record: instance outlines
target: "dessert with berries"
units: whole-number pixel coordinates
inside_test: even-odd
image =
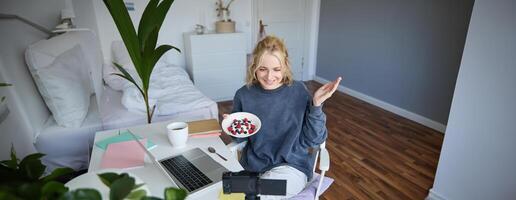
[[[233,135],[242,135],[242,134],[246,135],[250,135],[254,134],[256,130],[256,126],[252,121],[247,118],[242,118],[244,119],[234,119],[230,125],[226,128],[228,132],[232,134]]]

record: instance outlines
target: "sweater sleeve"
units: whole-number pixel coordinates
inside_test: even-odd
[[[327,137],[326,116],[322,109],[322,105],[318,106],[314,106],[312,102],[313,97],[311,96],[309,91],[307,87],[303,84],[305,92],[308,97],[307,99],[304,120],[302,130],[301,144],[306,147],[314,147],[319,145],[325,141]]]
[[[326,140],[327,136],[326,120],[326,116],[322,110],[322,106],[313,106],[311,101],[307,106],[302,132],[303,136],[301,142],[303,146],[310,147],[318,146]]]

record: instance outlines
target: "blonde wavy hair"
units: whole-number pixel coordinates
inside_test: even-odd
[[[281,66],[281,70],[283,74],[283,79],[281,82],[284,84],[291,85],[293,82],[293,77],[290,62],[289,63],[287,48],[282,40],[274,36],[267,36],[258,43],[253,51],[253,59],[251,65],[247,68],[246,79],[246,84],[248,87],[254,84],[258,83],[256,72],[260,66],[263,56],[267,54],[272,55],[279,59]]]

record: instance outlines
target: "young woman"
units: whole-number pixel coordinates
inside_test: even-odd
[[[327,130],[325,126],[326,118],[322,110],[322,105],[336,90],[341,79],[340,77],[334,81],[324,85],[315,92],[313,98],[302,82],[293,80],[286,47],[282,41],[276,37],[267,36],[257,44],[253,52],[253,61],[247,71],[246,84],[236,92],[233,103],[233,112],[250,112],[259,117],[262,123],[261,130],[257,134],[244,139],[249,141],[244,150],[240,162],[247,171],[262,172],[261,178],[272,179],[282,179],[287,180],[287,197],[297,194],[304,188],[307,182],[312,177],[313,162],[314,156],[308,152],[310,147],[316,147],[327,139]]]

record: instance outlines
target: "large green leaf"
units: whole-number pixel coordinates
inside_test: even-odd
[[[155,48],[156,43],[148,43],[147,41],[149,36],[155,29],[159,30],[160,29],[169,10],[174,1],[175,0],[164,0],[158,5],[158,0],[151,0],[147,6],[143,14],[139,24],[138,36],[140,41],[140,45],[145,46],[146,49],[148,44],[153,46],[150,48]]]
[[[11,192],[4,190],[0,189],[0,200],[23,200],[23,199],[19,197],[15,194]]]
[[[86,189],[79,189],[72,191],[70,191],[61,196],[60,200],[102,200],[101,194],[96,190],[94,189],[84,188]]]
[[[4,167],[14,170],[18,169],[17,168],[17,164],[16,160],[2,160],[4,161],[0,161],[2,167]]]
[[[102,182],[108,187],[110,187],[113,182],[121,177],[119,174],[111,172],[107,172],[107,173],[98,174],[99,177],[101,181]]]
[[[149,48],[145,45],[145,41],[150,33],[154,30],[155,26],[155,19],[153,19],[155,15],[155,11],[158,5],[159,1],[160,0],[150,0],[143,13],[139,23],[138,30],[138,36],[140,44],[141,47],[145,49],[145,48]]]
[[[3,165],[14,170],[17,169],[18,159],[17,160],[15,149],[13,144],[11,145],[10,160],[4,160],[0,162]]]
[[[68,191],[68,188],[64,186],[64,184],[59,182],[53,181],[51,181],[42,186],[41,192],[42,190],[41,194],[44,199],[56,199],[61,196]]]
[[[127,70],[120,65],[116,63],[112,63],[117,67],[118,70],[122,72],[122,74],[116,73],[112,73],[112,75],[120,76],[121,77],[125,79],[134,84],[139,91],[142,95],[143,97],[144,93],[142,89],[137,83],[133,77],[127,71]]]
[[[45,155],[40,153],[37,153],[26,156],[19,164],[19,169],[21,173],[22,174],[28,178],[32,180],[38,180],[43,174],[46,167],[42,164],[40,158],[44,156]]]
[[[138,200],[145,196],[147,194],[145,190],[141,189],[139,190],[134,190],[125,198],[127,199],[134,200]]]
[[[163,54],[164,54],[168,51],[172,49],[176,49],[179,53],[181,51],[177,48],[173,46],[169,45],[161,45],[154,51],[151,59],[152,59],[151,63],[153,63],[155,65]]]
[[[110,187],[110,199],[113,200],[120,200],[125,198],[129,195],[133,188],[135,184],[135,182],[134,178],[127,176],[123,176],[112,183]]]
[[[51,174],[42,178],[42,181],[45,182],[51,181],[64,175],[66,175],[74,172],[74,170],[70,168],[58,168],[51,172]]]
[[[25,199],[37,199],[41,196],[41,192],[42,184],[39,182],[28,182],[30,183],[26,183],[22,184],[18,187],[16,193],[17,191],[18,196],[19,196]]]
[[[111,15],[126,47],[137,72],[141,77],[142,61],[140,51],[140,47],[138,37],[128,12],[125,6],[125,3],[121,0],[103,0]]]
[[[131,76],[131,75],[124,67],[119,64],[115,62],[113,62],[113,63],[118,70],[122,72],[123,76],[122,77],[133,83],[138,87],[140,86],[136,83],[135,79]],[[114,73],[112,74],[117,74],[115,73]]]
[[[160,29],[170,8],[174,1],[175,0],[163,0],[158,6],[158,7],[155,13],[155,23]]]
[[[144,90],[148,90],[149,87],[151,74],[153,70],[154,66],[155,63],[151,63],[153,54],[154,48],[156,44],[159,31],[160,30],[156,27],[151,33],[146,41],[146,44],[144,49],[143,50],[143,65],[146,67],[142,70],[143,74],[142,81]]]
[[[14,169],[9,168],[3,165],[0,165],[0,177],[2,177],[0,180],[0,184],[13,184],[13,181],[21,179],[25,178],[24,177],[20,175],[18,171]]]
[[[176,188],[173,188],[169,187],[171,188],[166,188],[164,192],[165,200],[182,200],[186,198],[187,194],[185,190]]]

